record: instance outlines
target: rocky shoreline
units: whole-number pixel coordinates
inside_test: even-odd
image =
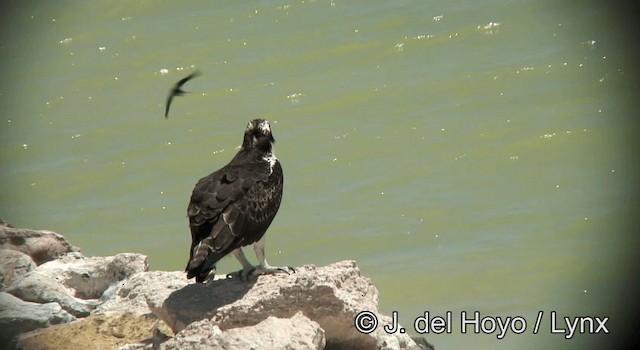
[[[123,253],[108,257],[86,257],[60,234],[51,231],[14,228],[2,221],[0,228],[0,348],[37,349],[251,349],[432,349],[425,339],[412,337],[402,333],[387,334],[381,326],[369,334],[361,334],[354,326],[355,316],[362,311],[370,311],[377,316],[380,325],[390,323],[391,318],[378,312],[378,291],[369,278],[362,276],[354,261],[343,261],[320,267],[309,265],[298,267],[295,274],[264,275],[248,282],[218,276],[210,285],[199,285],[187,280],[183,271],[149,271],[147,257],[141,254]]]

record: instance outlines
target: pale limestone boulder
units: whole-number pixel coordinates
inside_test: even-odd
[[[15,263],[13,267],[7,262],[0,267],[4,272],[0,275],[11,293],[25,300],[34,301],[41,304],[28,303],[5,293],[2,298],[19,306],[11,308],[3,305],[0,298],[0,312],[10,317],[0,318],[0,328],[21,332],[25,323],[31,329],[65,322],[92,314],[86,321],[96,317],[97,332],[77,322],[31,332],[22,342],[55,341],[61,344],[85,344],[89,338],[92,346],[128,349],[190,349],[211,348],[230,349],[263,348],[286,349],[421,349],[407,334],[388,334],[383,331],[383,325],[390,323],[390,318],[377,312],[378,291],[369,279],[362,276],[354,261],[344,261],[321,267],[309,265],[298,268],[295,274],[278,274],[261,276],[248,282],[219,276],[211,284],[203,285],[186,280],[184,272],[149,271],[146,256],[138,254],[125,253],[110,257],[85,257],[71,249],[70,253],[56,256],[61,249],[44,249],[34,236],[9,234],[0,227],[0,241],[4,247],[19,247],[43,264],[36,267],[14,252],[0,252],[0,261]],[[358,312],[367,310],[378,316],[380,327],[370,334],[362,334],[355,329],[354,320]],[[38,322],[16,320],[17,310],[36,306],[49,311],[51,316]],[[59,240],[62,236],[44,231],[37,231],[44,240]],[[119,330],[133,329],[143,324],[142,337]],[[114,332],[101,331],[103,324],[108,324]]]
[[[205,348],[227,350],[254,349],[307,349],[320,350],[325,348],[326,342],[324,332],[317,323],[304,316],[300,311],[289,318],[284,319],[271,316],[252,326],[234,328],[223,331],[209,320],[203,320],[192,323],[175,337],[162,344],[161,349],[169,350],[180,349],[191,349],[195,350]]]
[[[22,278],[31,271],[36,268],[36,265],[29,256],[19,251],[8,249],[0,249],[0,291],[4,291],[14,283]]]
[[[40,266],[36,270],[45,275],[55,278],[68,288],[73,291],[74,296],[84,299],[93,299],[100,298],[105,291],[112,285],[126,279],[139,272],[148,271],[148,261],[145,255],[133,253],[121,253],[114,256],[102,257],[85,257],[78,253],[70,253],[60,258]]]
[[[40,273],[36,271],[32,272],[12,286],[12,287],[6,291],[25,301],[33,302],[42,304],[45,303],[58,303],[64,310],[77,317],[85,317],[89,315],[94,306],[92,303],[78,298],[73,297],[72,291],[67,288],[54,278]]]
[[[161,342],[165,341],[170,337],[159,332],[162,328],[168,328],[162,322],[151,316],[138,316],[122,313],[114,313],[109,315],[93,315],[76,321],[35,330],[20,335],[16,340],[17,348],[26,350],[43,349],[69,350],[84,349],[99,349],[110,350],[130,344],[127,348],[136,348],[147,345],[152,348],[158,349]]]
[[[52,261],[42,264],[12,285],[8,292],[26,301],[41,303],[57,302],[67,311],[77,317],[87,317],[93,309],[106,299],[114,292],[119,283],[138,272],[147,271],[148,265],[146,256],[140,254],[124,253],[108,257],[84,257],[80,253],[74,252]]]
[[[370,279],[362,276],[354,261],[344,261],[321,267],[309,265],[298,268],[295,274],[278,274],[261,276],[252,282],[245,282],[234,279],[220,279],[208,285],[189,284],[173,292],[166,298],[146,298],[149,307],[153,313],[171,327],[177,335],[191,323],[200,320],[209,320],[198,324],[203,327],[208,324],[206,332],[213,332],[214,325],[224,332],[231,329],[254,326],[271,316],[283,319],[289,318],[298,312],[318,323],[325,333],[327,347],[358,349],[419,349],[418,345],[405,333],[386,334],[381,326],[370,334],[363,334],[357,331],[354,325],[355,316],[361,311],[367,310],[377,315],[381,325],[389,323],[391,318],[380,315],[377,308],[378,292]]]
[[[137,315],[153,314],[148,304],[158,305],[163,303],[170,294],[185,287],[189,283],[184,272],[176,271],[171,272],[165,271],[146,271],[135,274],[129,278],[119,283],[111,298],[107,300],[96,309],[94,313],[101,314],[106,314],[114,312],[125,312]],[[160,309],[158,313],[164,313]]]
[[[73,246],[61,235],[52,231],[15,228],[7,225],[0,225],[0,248],[14,250],[21,252],[27,255],[38,265],[58,258],[69,252],[76,252],[80,250]]]
[[[42,304],[29,302],[26,302],[6,292],[0,292],[0,348],[5,348],[15,335],[35,329],[52,325],[69,322],[75,320],[75,317],[63,310],[59,304],[54,302]]]
[[[249,334],[243,341],[258,341],[256,337],[271,337],[264,334],[258,333],[258,329],[269,334],[277,334],[278,328],[271,327],[272,322],[290,322],[293,317],[305,317],[316,323],[324,334],[325,344],[329,348],[368,349],[421,349],[408,335],[399,333],[389,334],[383,331],[383,325],[391,323],[390,317],[379,314],[377,307],[378,292],[370,279],[363,277],[353,261],[344,261],[322,267],[306,266],[299,268],[295,274],[278,274],[261,276],[249,282],[220,277],[208,285],[196,284],[186,279],[183,272],[150,271],[138,273],[118,286],[115,296],[99,307],[95,312],[102,313],[127,310],[139,315],[152,314],[165,322],[177,336],[164,345],[167,349],[196,347],[200,342],[210,348],[225,346],[232,348],[234,343],[223,343],[229,339],[225,334],[232,334],[243,329]],[[355,315],[364,310],[370,311],[378,316],[380,327],[370,334],[362,334],[356,330],[354,325]],[[242,342],[237,348],[251,345]],[[274,318],[263,324],[270,317]],[[136,348],[133,344],[128,348]]]
[[[154,345],[150,344],[138,343],[132,343],[130,344],[126,344],[117,348],[117,350],[152,350]]]

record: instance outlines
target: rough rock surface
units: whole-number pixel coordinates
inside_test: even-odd
[[[161,346],[168,349],[187,347],[200,342],[233,348],[232,343],[224,343],[216,334],[220,333],[226,339],[233,336],[237,329],[243,329],[244,334],[254,334],[249,339],[253,340],[264,336],[257,331],[263,328],[257,325],[269,318],[289,319],[300,313],[300,317],[306,317],[319,325],[323,332],[327,348],[340,349],[420,349],[407,334],[388,334],[380,327],[371,334],[362,334],[354,328],[354,318],[363,309],[377,314],[381,324],[390,323],[390,318],[379,314],[377,309],[378,291],[369,279],[362,276],[354,261],[343,261],[323,267],[309,265],[298,268],[295,274],[280,274],[261,276],[249,283],[233,279],[219,279],[207,285],[194,284],[187,281],[183,273],[155,271],[138,273],[120,285],[113,298],[99,307],[97,313],[119,312],[126,309],[140,315],[150,313],[164,321],[176,335],[174,339]]]
[[[248,282],[220,277],[205,286],[186,280],[184,272],[149,271],[146,257],[140,254],[124,253],[109,257],[84,257],[60,235],[46,231],[21,230],[0,224],[0,264],[2,286],[9,293],[0,293],[0,348],[7,345],[25,349],[69,349],[89,347],[107,349],[198,349],[202,348],[241,349],[424,349],[426,342],[422,339],[417,343],[405,333],[386,334],[382,326],[391,322],[391,318],[377,312],[378,291],[369,278],[362,276],[354,261],[344,261],[321,267],[307,265],[296,269],[296,273],[259,276]],[[358,332],[354,325],[356,314],[367,310],[378,317],[379,327],[368,335]],[[44,243],[38,241],[33,232],[43,233],[39,236],[47,245],[54,241],[63,249],[42,249]],[[23,240],[10,237],[17,232],[30,232]],[[20,337],[7,341],[9,337],[20,333]]]
[[[114,296],[96,308],[95,313],[105,314],[115,312],[125,312],[137,315],[143,315],[152,313],[149,304],[161,304],[172,293],[184,287],[189,283],[184,272],[178,271],[169,272],[167,271],[150,271],[142,273],[137,273],[127,280],[120,283],[114,292]]]
[[[15,228],[3,222],[0,226],[0,291],[7,291],[0,294],[0,349],[4,346],[17,334],[56,324],[69,322],[79,317],[88,317],[93,309],[110,298],[120,282],[139,272],[148,271],[147,257],[140,254],[124,253],[109,257],[85,257],[61,235],[54,232]]]
[[[52,231],[15,228],[5,223],[0,224],[0,249],[7,249],[19,251],[29,256],[38,265],[58,258],[66,253],[79,251],[79,248],[73,246],[61,235]]]
[[[156,336],[157,329],[162,327],[161,322],[151,316],[136,316],[122,313],[110,315],[93,315],[77,321],[61,325],[57,325],[23,334],[19,339],[18,348],[26,349],[53,350],[102,349],[115,349],[130,343],[138,344],[138,349],[147,345],[151,348],[155,345],[157,347],[161,341],[165,341],[169,338]]]
[[[191,324],[172,339],[162,344],[161,349],[174,350],[190,349],[195,350],[206,348],[226,350],[239,349],[309,349],[320,350],[325,348],[326,343],[324,330],[317,323],[304,316],[300,311],[289,318],[279,318],[271,316],[253,326],[241,327],[230,329],[224,332],[209,320],[198,321]]]
[[[382,348],[387,344],[397,344],[397,349],[412,348],[415,342],[407,335],[401,334],[388,335],[380,329],[368,335],[358,332],[354,326],[355,316],[361,311],[366,310],[377,314],[378,291],[369,279],[362,276],[354,261],[344,261],[322,267],[317,267],[310,265],[298,268],[296,273],[291,275],[281,274],[262,276],[252,283],[243,282],[233,279],[216,281],[208,286],[192,284],[174,292],[161,304],[150,302],[149,306],[154,313],[161,318],[177,333],[190,323],[207,317],[223,331],[232,328],[252,326],[271,316],[282,318],[290,318],[299,310],[307,317],[319,324],[326,334],[327,347],[358,349]]]
[[[14,335],[23,332],[52,325],[73,321],[76,318],[63,310],[60,305],[54,302],[43,304],[26,302],[6,292],[0,292],[0,345],[8,343]]]
[[[68,312],[77,317],[86,317],[99,303],[98,299],[112,286],[138,272],[146,271],[148,267],[147,259],[143,254],[123,253],[110,257],[96,257],[86,258],[76,251],[63,256],[59,259],[47,262],[39,266],[13,285],[8,292],[26,301],[42,303],[57,302]]]
[[[3,291],[10,287],[14,282],[19,280],[32,270],[36,268],[36,265],[29,256],[19,251],[8,249],[0,249],[0,291]]]

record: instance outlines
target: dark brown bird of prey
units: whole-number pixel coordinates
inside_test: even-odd
[[[192,193],[188,209],[188,214],[192,239],[189,261],[186,268],[187,278],[195,278],[200,283],[212,280],[217,262],[230,253],[238,259],[242,265],[242,270],[237,272],[241,280],[248,280],[249,276],[274,273],[280,271],[288,273],[296,272],[293,268],[272,266],[268,264],[265,255],[265,232],[275,217],[281,202],[283,187],[283,173],[282,168],[273,151],[274,138],[268,120],[254,119],[248,123],[240,150],[227,165],[198,181]],[[260,264],[254,267],[245,257],[242,247],[252,244]]]
[[[180,88],[188,81],[192,79],[201,75],[200,71],[196,70],[188,76],[180,80],[174,85],[170,91],[166,101],[165,114],[165,118],[169,118],[168,117],[169,110],[174,97],[177,96],[182,96],[187,92]]]

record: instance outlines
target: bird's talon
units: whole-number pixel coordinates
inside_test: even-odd
[[[296,273],[296,271],[293,267],[289,266],[285,266],[287,267],[279,267],[278,270],[281,271],[286,272],[289,276],[292,273]]]

